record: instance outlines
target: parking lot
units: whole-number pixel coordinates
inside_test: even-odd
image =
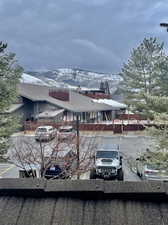
[[[106,134],[105,136],[104,134],[98,135],[91,135],[83,134],[82,133],[84,142],[83,140],[82,146],[80,146],[80,151],[85,151],[87,148],[91,143],[95,143],[97,144],[97,148],[104,148],[108,147],[109,148],[111,144],[119,144],[120,146],[120,150],[123,155],[123,164],[124,176],[124,180],[129,181],[135,181],[140,180],[138,176],[134,173],[133,173],[129,167],[128,160],[130,159],[135,160],[140,154],[146,150],[146,148],[151,148],[153,141],[150,137],[131,135],[133,136],[117,136]],[[3,178],[17,178],[19,175],[19,170],[15,165],[11,164],[0,164],[0,177]],[[15,136],[12,138],[14,143],[16,140],[24,138],[27,142],[31,143],[37,147],[39,144],[34,139],[34,137],[32,133],[31,135],[21,136]],[[88,172],[81,176],[81,179],[89,179],[89,174]],[[47,146],[49,151],[51,144],[51,143]]]
[[[0,178],[18,178],[18,169],[15,165],[7,163],[1,163],[0,166]]]

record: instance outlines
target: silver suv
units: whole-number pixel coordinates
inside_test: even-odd
[[[102,178],[105,179],[112,179],[123,180],[124,178],[124,176],[122,166],[122,155],[121,157],[119,150],[118,152],[119,146],[117,145],[115,145],[110,148],[112,149],[101,149],[97,151],[94,157],[94,168],[91,170],[90,175],[90,179]]]
[[[58,135],[58,140],[73,140],[76,136],[76,130],[71,126],[61,126],[58,128],[57,137]]]
[[[51,126],[42,126],[38,127],[35,131],[35,140],[38,141],[49,141],[55,138],[57,134],[57,130]]]

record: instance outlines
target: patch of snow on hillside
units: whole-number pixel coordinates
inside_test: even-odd
[[[25,83],[34,84],[48,86],[46,85],[48,84],[43,81],[35,77],[25,73],[23,73],[21,79],[19,80],[23,83]]]
[[[64,74],[66,74],[70,73],[70,74],[74,72],[73,69],[69,68],[61,68],[57,69],[58,71]]]
[[[52,79],[46,78],[44,79],[46,83],[50,86],[53,86],[59,88],[76,89],[77,87],[78,86],[73,86],[63,82],[58,82]]]

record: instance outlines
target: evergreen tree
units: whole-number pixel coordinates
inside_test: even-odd
[[[7,46],[7,44],[2,44],[4,43],[0,42],[0,115],[0,155],[2,155],[5,151],[6,150],[9,136],[12,134],[16,127],[16,120],[11,116],[6,113],[12,103],[15,103],[17,95],[17,85],[19,81],[20,76],[21,78],[22,69],[20,66],[16,65],[15,54],[7,52],[6,50]]]
[[[145,95],[145,98],[148,105],[151,113],[154,119],[153,122],[155,126],[145,128],[147,129],[147,134],[150,135],[155,138],[155,144],[152,149],[147,151],[143,156],[146,161],[150,163],[154,164],[161,168],[168,168],[168,96],[157,96]]]
[[[168,96],[148,96],[150,95],[146,96],[146,100],[149,105],[151,113],[153,114],[154,122],[156,126],[148,129],[149,133],[150,134],[155,137],[155,138],[157,141],[157,146],[156,146],[158,150],[164,150],[167,154],[168,157]]]
[[[151,161],[158,164],[168,166],[168,101],[168,56],[164,53],[163,48],[163,43],[159,43],[155,38],[151,38],[147,39],[145,38],[138,48],[133,50],[127,64],[124,64],[121,74],[123,80],[121,88],[126,97],[126,103],[130,105],[134,111],[144,114],[149,118],[153,119],[156,126],[148,129],[148,133],[155,137],[156,143],[155,147],[158,151],[154,152],[148,151],[146,155],[147,160]]]
[[[151,38],[147,39],[145,38],[138,48],[133,50],[127,64],[124,64],[121,74],[123,80],[121,88],[126,97],[126,103],[132,106],[132,109],[137,112],[150,116],[149,111],[149,107],[146,101],[145,95],[153,95],[151,96],[162,95],[168,92],[165,81],[168,81],[168,75],[167,71],[168,65],[168,59],[163,50],[163,43],[159,43],[155,38]]]

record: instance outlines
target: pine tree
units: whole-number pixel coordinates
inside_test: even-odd
[[[16,65],[15,54],[7,52],[7,44],[0,42],[0,115],[0,155],[2,155],[5,151],[7,147],[8,140],[11,134],[12,134],[16,127],[16,120],[11,116],[5,113],[8,110],[12,103],[16,102],[17,92],[17,85],[19,81],[20,76],[21,78],[22,69],[20,66]]]
[[[152,114],[154,119],[153,122],[156,125],[152,127],[148,127],[147,130],[148,135],[150,135],[155,138],[155,144],[152,150],[153,151],[147,151],[144,155],[144,159],[150,163],[154,164],[161,167],[162,168],[168,168],[168,96],[156,96],[146,95],[145,97],[150,109],[150,113]]]
[[[146,96],[146,100],[149,105],[151,113],[153,114],[154,121],[153,121],[156,126],[148,129],[149,133],[156,138],[157,142],[157,149],[166,151],[168,155],[168,96],[148,96],[150,95]]]
[[[168,65],[168,59],[163,50],[163,43],[159,43],[155,38],[151,38],[147,39],[145,38],[138,48],[133,50],[127,64],[124,64],[121,74],[123,80],[121,88],[126,97],[126,103],[132,106],[132,109],[137,112],[150,116],[152,116],[148,114],[149,112],[149,107],[146,101],[145,95],[153,95],[151,96],[162,95],[168,92],[165,81],[168,81],[168,75],[167,71]]]
[[[147,160],[151,161],[151,162],[165,166],[168,166],[168,101],[168,56],[164,52],[163,47],[163,43],[159,43],[155,38],[151,38],[147,39],[145,38],[138,48],[133,50],[127,64],[124,64],[121,74],[123,80],[121,88],[126,97],[126,101],[132,108],[135,112],[141,113],[148,117],[153,119],[153,122],[156,126],[148,129],[148,133],[155,137],[156,143],[155,147],[158,151],[154,152],[148,151],[146,155]]]

